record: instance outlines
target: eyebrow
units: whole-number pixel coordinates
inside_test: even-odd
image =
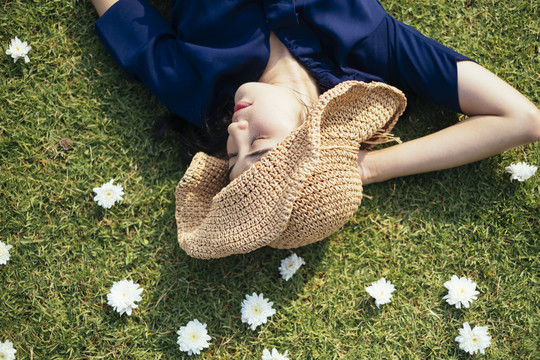
[[[265,149],[258,150],[250,153],[246,155],[247,158],[252,159],[263,156],[268,152],[271,150],[273,150],[273,148],[263,148]],[[230,180],[230,175],[236,163],[232,165],[231,165],[228,170],[226,175]],[[236,152],[235,154],[231,154],[230,158],[231,157],[237,156]]]

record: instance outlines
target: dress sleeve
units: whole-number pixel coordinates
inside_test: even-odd
[[[189,51],[184,51],[185,44],[179,40],[176,32],[168,21],[151,6],[143,0],[120,0],[108,9],[96,22],[96,32],[108,51],[123,71],[129,76],[140,80],[167,106],[172,109],[177,108],[178,99],[185,94],[193,95],[201,86],[200,73],[192,66],[188,55]],[[200,114],[201,104],[190,103],[190,109],[183,108],[185,118],[193,118]]]

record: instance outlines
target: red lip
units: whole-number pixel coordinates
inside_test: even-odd
[[[241,101],[237,103],[234,108],[234,113],[235,113],[247,107],[251,106],[251,104],[243,101]]]

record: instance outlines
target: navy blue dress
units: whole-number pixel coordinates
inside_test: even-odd
[[[457,93],[457,61],[468,59],[391,17],[377,0],[175,0],[170,22],[143,0],[120,0],[96,21],[96,31],[107,49],[121,68],[130,76],[140,80],[173,112],[194,124],[201,126],[207,121],[212,121],[213,111],[225,100],[231,97],[241,84],[258,80],[265,68],[269,57],[269,37],[272,30],[299,62],[305,66],[324,88],[330,88],[345,80],[383,81],[406,91],[414,92],[455,111],[460,111]]]

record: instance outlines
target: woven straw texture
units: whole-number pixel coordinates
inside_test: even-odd
[[[238,177],[229,183],[226,177],[228,162],[202,153],[197,154],[178,185],[176,193],[176,215],[179,245],[191,256],[201,258],[218,258],[233,254],[246,253],[264,246],[280,248],[293,248],[321,240],[338,230],[354,213],[360,204],[362,196],[362,186],[357,166],[357,153],[364,141],[371,139],[370,144],[379,142],[394,125],[406,106],[406,99],[399,90],[382,83],[367,84],[355,81],[346,81],[321,95],[317,104],[311,109],[306,121],[280,144]]]

